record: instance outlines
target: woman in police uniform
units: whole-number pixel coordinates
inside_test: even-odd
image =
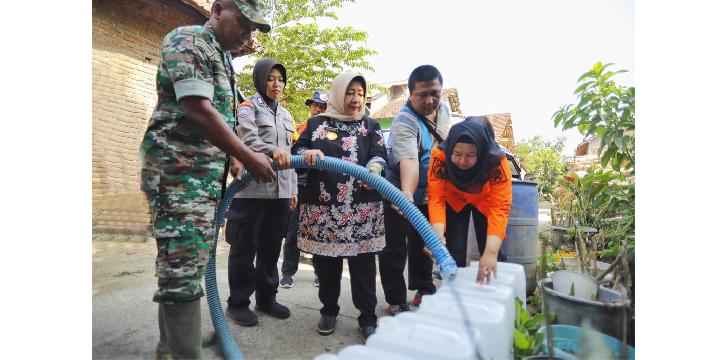
[[[286,318],[291,315],[288,308],[275,302],[279,281],[277,263],[289,213],[297,200],[296,174],[293,169],[287,169],[290,163],[291,140],[293,132],[293,120],[290,112],[279,104],[286,82],[286,71],[283,65],[272,59],[261,59],[255,66],[253,72],[253,83],[258,92],[239,105],[238,136],[251,150],[271,156],[282,170],[278,172],[277,182],[263,184],[252,181],[246,188],[239,191],[231,205],[227,218],[226,239],[231,246],[228,263],[230,295],[228,299],[227,316],[240,325],[251,326],[257,323],[257,316],[249,307],[251,294],[255,291],[256,309],[277,318]]]

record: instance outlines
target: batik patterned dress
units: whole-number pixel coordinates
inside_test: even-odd
[[[356,178],[337,172],[312,169],[308,171],[305,202],[300,205],[299,214],[298,248],[307,253],[335,257],[354,256],[358,254],[378,252],[385,247],[385,235],[382,197],[377,191],[367,189],[359,185]],[[319,149],[327,156],[338,158],[364,167],[370,162],[377,162],[384,166],[388,159],[380,126],[376,121],[366,116],[360,120],[352,122],[340,121],[326,116],[317,116],[308,120],[307,127],[302,133],[293,149],[293,153],[299,154],[308,149]]]

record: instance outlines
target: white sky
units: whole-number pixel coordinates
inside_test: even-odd
[[[634,85],[634,0],[562,0],[552,1],[524,0],[480,1],[458,0],[358,0],[337,11],[339,21],[329,20],[321,24],[349,26],[369,33],[366,46],[380,53],[368,59],[376,71],[366,75],[371,82],[380,83],[406,79],[415,67],[426,63],[436,66],[442,72],[445,87],[456,87],[459,93],[461,109],[466,116],[509,112],[511,116],[516,141],[538,135],[552,139],[563,134],[568,138],[565,153],[570,154],[583,139],[575,129],[564,133],[553,127],[551,116],[560,106],[576,102],[573,95],[577,78],[597,61],[616,63],[615,69],[625,69],[630,72],[616,76],[616,81],[623,85]]]

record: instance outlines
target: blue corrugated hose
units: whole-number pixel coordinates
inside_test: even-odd
[[[315,166],[308,165],[302,156],[295,155],[291,160],[291,168],[311,168],[334,171],[355,177],[379,192],[389,201],[400,208],[410,223],[418,232],[432,253],[440,269],[443,279],[453,279],[457,271],[457,266],[448,251],[423,215],[414,204],[409,201],[405,195],[389,182],[382,177],[373,174],[364,167],[335,158],[327,157],[323,160],[318,160]],[[214,327],[222,353],[226,359],[243,359],[242,353],[238,347],[227,323],[219,297],[217,288],[215,262],[215,251],[213,251],[206,268],[205,277],[207,299]],[[219,202],[215,215],[215,233],[213,250],[217,247],[219,231],[223,225],[225,216],[232,200],[238,191],[249,183],[252,179],[251,175],[245,170],[240,178],[230,184],[223,199]]]

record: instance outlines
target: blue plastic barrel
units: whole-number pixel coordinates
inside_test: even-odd
[[[507,262],[519,264],[525,268],[527,293],[531,294],[536,287],[536,269],[539,252],[538,241],[538,197],[537,182],[512,178],[512,204],[506,231],[506,238],[502,246],[502,251],[507,257]]]

